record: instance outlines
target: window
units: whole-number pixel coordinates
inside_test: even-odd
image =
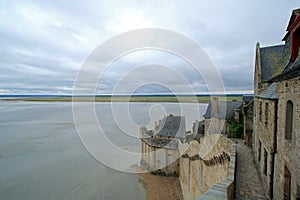
[[[262,102],[260,100],[259,111],[259,120],[261,123],[262,119]]]
[[[266,102],[265,105],[265,127],[269,126],[268,125],[268,121],[269,109],[269,103]]]
[[[264,174],[267,175],[268,173],[268,153],[266,149],[265,148],[264,155]]]
[[[293,103],[290,99],[287,103],[286,108],[286,121],[285,126],[286,124],[285,129],[285,139],[290,140],[292,139],[293,125]]]
[[[268,160],[268,151],[267,153],[266,149],[264,149],[264,174],[267,175],[267,171],[268,163],[267,164]]]
[[[259,141],[258,154],[258,161],[262,160],[261,159],[261,141]]]

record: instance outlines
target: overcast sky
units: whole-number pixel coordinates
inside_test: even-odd
[[[281,44],[292,9],[299,7],[299,2],[295,0],[251,0],[230,0],[166,1],[162,0],[142,1],[79,1],[75,0],[65,1],[30,1],[26,0],[14,1],[5,0],[0,2],[0,94],[65,93],[72,93],[73,84],[80,67],[93,50],[105,41],[118,34],[138,28],[159,28],[171,30],[185,35],[193,40],[203,47],[222,75],[226,91],[232,93],[249,92],[253,91],[254,54],[256,41],[263,46]],[[122,82],[123,92],[133,83],[141,85],[137,91],[142,93],[147,92],[154,93],[167,92],[168,88],[159,85],[161,79],[165,79],[181,92],[185,92],[184,86],[170,73],[166,73],[158,65],[168,66],[177,70],[186,78],[196,93],[206,92],[205,82],[196,75],[189,64],[174,55],[164,52],[149,50],[144,50],[127,55],[114,62],[111,67],[100,80],[97,93],[109,94],[124,74],[132,72],[129,77]],[[138,66],[156,64],[144,70],[128,71],[134,69]],[[153,76],[152,84],[144,84],[143,77]],[[151,69],[162,70],[160,77],[158,72],[152,73]]]

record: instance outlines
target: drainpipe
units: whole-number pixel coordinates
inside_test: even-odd
[[[279,100],[275,99],[275,103],[274,107],[275,113],[274,131],[273,136],[273,149],[271,153],[271,170],[270,179],[271,177],[270,184],[270,199],[273,199],[274,193],[273,195],[274,191],[275,173],[275,156],[277,153],[277,137],[278,127],[277,129],[278,121],[278,101]]]

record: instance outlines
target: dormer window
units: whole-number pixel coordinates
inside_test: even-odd
[[[287,29],[286,28],[287,33],[283,40],[286,40],[287,36],[290,36],[291,40],[291,62],[294,62],[297,58],[299,53],[300,41],[300,9],[296,9],[298,10],[294,10],[290,19]]]

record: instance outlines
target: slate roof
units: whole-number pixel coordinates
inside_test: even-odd
[[[263,90],[258,96],[259,98],[272,99],[277,99],[276,91],[277,85],[275,82],[273,83]]]
[[[160,136],[177,137],[181,137],[181,138],[185,136],[185,117],[183,116],[176,116],[170,115],[168,116],[163,118],[160,122],[158,126],[158,129],[156,134]]]
[[[288,72],[289,71],[299,66],[300,64],[300,50],[297,57],[297,58],[294,62],[290,62],[285,68],[282,73]]]
[[[291,33],[292,26],[294,26],[294,23],[299,23],[297,20],[299,19],[300,9],[294,9],[291,16],[286,30],[287,32],[283,39],[286,42],[287,46],[283,45],[272,46],[268,47],[260,48],[260,56],[262,72],[262,80],[270,83],[274,81],[283,80],[299,76],[300,60],[300,50],[296,59],[296,60],[292,62],[290,61],[291,55],[289,44],[291,39],[287,40]],[[299,35],[296,36],[299,37]]]
[[[253,100],[254,96],[252,95],[244,95],[243,98],[243,102],[247,103],[246,104]]]
[[[234,115],[235,109],[239,109],[242,105],[242,102],[240,101],[218,101],[218,112],[217,117],[223,119],[228,119]],[[210,102],[207,108],[206,113],[202,116],[205,118],[211,118],[211,102]]]
[[[269,82],[273,81],[277,81],[284,80],[296,77],[298,77],[300,74],[299,70],[300,66],[300,50],[296,58],[292,63],[290,59],[291,57],[290,53],[291,54],[290,50],[288,50],[285,55],[285,60],[290,61],[288,62],[283,63],[283,64],[285,67],[283,71],[279,74],[271,79]],[[299,25],[300,13],[300,9],[294,9],[290,18],[287,29],[286,28],[287,33],[283,39],[286,43],[294,42],[290,40],[292,39],[287,40],[289,35],[291,38],[291,34],[293,27]],[[300,39],[298,34],[296,34],[294,40],[296,41]],[[298,29],[295,31],[299,31],[299,27]],[[293,46],[291,43],[290,46]],[[288,57],[287,55],[288,53]]]
[[[260,48],[260,56],[262,72],[262,79],[263,81],[267,81],[273,77],[279,74],[283,71],[285,66],[284,61],[284,51],[285,45],[276,45],[278,46],[273,46]]]
[[[298,77],[300,76],[300,64],[298,65],[296,65],[288,70],[285,71],[281,73],[269,81],[268,82],[279,81],[285,80],[293,78]]]

